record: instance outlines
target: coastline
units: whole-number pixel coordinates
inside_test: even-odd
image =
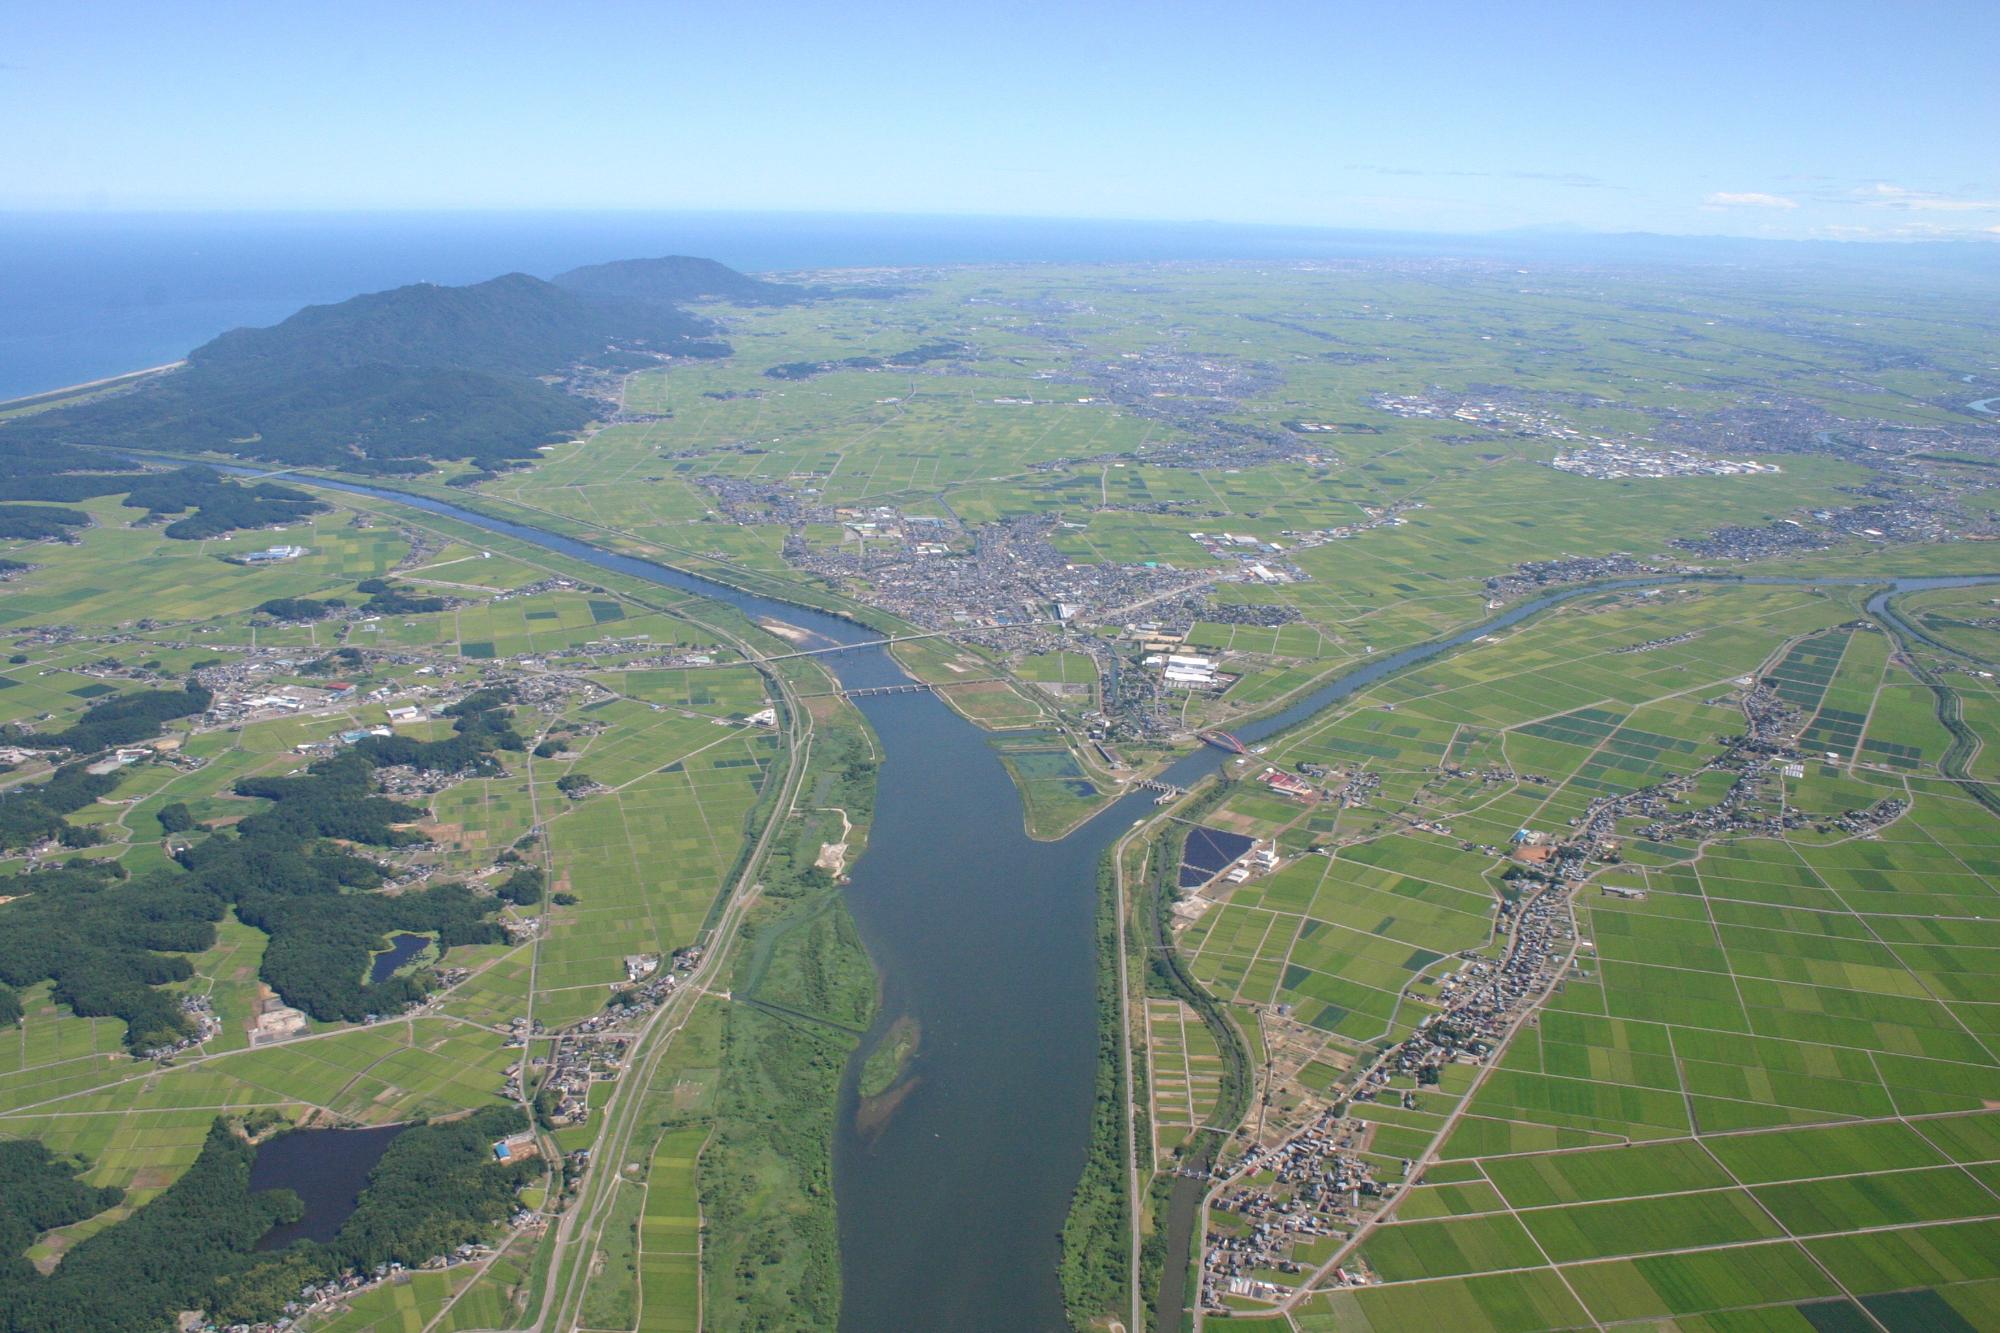
[[[0,400],[0,414],[9,413],[47,404],[52,405],[63,400],[100,390],[108,389],[178,369],[187,364],[186,357],[170,362],[91,380]]]

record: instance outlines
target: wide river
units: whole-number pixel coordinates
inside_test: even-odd
[[[870,1333],[891,1329],[1052,1330],[1067,1328],[1056,1273],[1059,1232],[1085,1157],[1096,1043],[1092,928],[1096,867],[1107,846],[1153,806],[1149,792],[1125,796],[1059,842],[1028,838],[1018,793],[982,732],[927,692],[858,699],[883,747],[874,825],[847,889],[848,903],[881,978],[882,1012],[844,1082],[835,1160],[845,1328]],[[311,484],[383,498],[540,546],[609,571],[694,593],[804,629],[823,643],[867,645],[823,659],[849,689],[909,679],[866,626],[419,495],[305,477]],[[1442,639],[1379,657],[1236,733],[1248,743],[1270,736],[1383,677],[1584,593],[1661,583],[1635,579],[1557,590]],[[857,1132],[854,1089],[860,1057],[899,1016],[920,1023],[921,1042],[909,1069],[914,1085],[884,1124]],[[1195,1181],[1170,1218],[1170,1286],[1185,1267]],[[1185,786],[1225,763],[1225,754],[1205,747],[1172,765],[1165,780]],[[1898,590],[1968,584],[1981,579],[1928,578],[1897,581]],[[1879,580],[1750,580],[1761,583],[1887,583]]]

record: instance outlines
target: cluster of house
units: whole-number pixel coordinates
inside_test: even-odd
[[[1212,602],[1203,609],[1201,618],[1216,623],[1274,628],[1295,622],[1303,617],[1298,607],[1285,603],[1236,603]]]
[[[1954,540],[1975,535],[1990,536],[1990,532],[1980,532],[1984,520],[1933,491],[1897,493],[1876,503],[1810,511],[1804,519],[1785,518],[1758,525],[1729,525],[1712,530],[1705,538],[1675,538],[1668,544],[1701,559],[1747,561],[1830,548],[1844,539],[1883,544]]]
[[[559,1126],[583,1123],[589,1116],[589,1094],[592,1083],[616,1081],[625,1066],[626,1034],[568,1035],[554,1045],[551,1056],[530,1058],[528,1065],[542,1074],[537,1083],[537,1099],[548,1096],[552,1104],[546,1110],[550,1124]],[[516,1090],[521,1073],[518,1067],[509,1067],[509,1092]]]
[[[205,994],[188,993],[181,996],[177,1004],[178,1010],[191,1024],[190,1035],[171,1043],[151,1048],[141,1054],[167,1064],[174,1055],[197,1046],[219,1034],[223,1025],[214,1011],[210,997]]]
[[[1639,837],[1656,842],[1730,834],[1781,834],[1812,823],[1805,814],[1767,790],[1770,773],[1804,777],[1795,740],[1803,715],[1764,684],[1746,676],[1737,681],[1747,730],[1726,740],[1722,752],[1693,772],[1677,775],[1632,793],[1593,800],[1579,821],[1578,846],[1601,845],[1611,839],[1618,819],[1637,815],[1650,820],[1636,831]],[[1682,808],[1679,803],[1694,788],[1701,774],[1714,771],[1736,772],[1737,778],[1717,802],[1697,808]],[[1856,820],[1851,832],[1879,826],[1861,812],[1848,812]],[[1882,824],[1902,813],[1899,803],[1884,802],[1899,807],[1878,820]]]
[[[516,588],[504,590],[493,594],[489,600],[495,603],[529,597],[548,592],[576,590],[580,585],[567,577],[555,576]],[[483,556],[491,553],[482,552]]]
[[[1298,800],[1315,801],[1320,797],[1320,789],[1300,775],[1274,767],[1267,767],[1259,776],[1259,780],[1275,792]]]
[[[230,557],[239,563],[253,565],[283,562],[298,558],[306,554],[308,548],[295,545],[276,545],[266,548]]]
[[[1219,533],[1189,532],[1189,537],[1198,543],[1210,557],[1237,561],[1243,568],[1243,573],[1257,582],[1276,585],[1298,581],[1307,577],[1302,570],[1282,560],[1286,547],[1254,536],[1225,532]]]
[[[1504,1039],[1515,1018],[1555,982],[1576,948],[1588,947],[1578,941],[1566,889],[1553,885],[1517,902],[1502,902],[1496,929],[1509,937],[1501,958],[1471,957],[1439,983],[1438,1001],[1442,1006],[1371,1069],[1354,1095],[1357,1101],[1375,1099],[1399,1076],[1413,1077],[1420,1086],[1436,1083],[1445,1064],[1482,1064]]]
[[[1253,1148],[1241,1161],[1218,1171],[1237,1183],[1215,1196],[1210,1208],[1239,1218],[1242,1225],[1225,1231],[1209,1228],[1204,1244],[1201,1293],[1204,1308],[1222,1309],[1224,1295],[1276,1301],[1291,1292],[1256,1273],[1301,1274],[1303,1267],[1293,1256],[1296,1247],[1327,1237],[1345,1237],[1354,1226],[1393,1196],[1399,1186],[1375,1181],[1373,1166],[1361,1154],[1370,1126],[1329,1109],[1279,1145]],[[1338,1274],[1344,1285],[1368,1280],[1358,1263]]]
[[[1502,766],[1491,766],[1475,769],[1466,769],[1449,761],[1437,766],[1437,773],[1448,778],[1479,782],[1482,786],[1507,785],[1522,783],[1547,786],[1549,780],[1545,775],[1524,773]]]
[[[718,659],[714,650],[675,650],[629,657],[618,664],[624,670],[669,669],[713,666]]]
[[[1599,556],[1565,556],[1550,560],[1520,563],[1512,573],[1487,578],[1485,585],[1492,605],[1557,586],[1642,575],[1659,572],[1659,566],[1641,562],[1628,553],[1617,552]]]
[[[1699,630],[1691,630],[1669,636],[1649,640],[1614,650],[1614,655],[1624,655],[1650,652],[1692,641],[1700,637],[1703,631]]]
[[[1355,1103],[1373,1101],[1390,1092],[1407,1105],[1416,1094],[1391,1087],[1396,1079],[1412,1080],[1419,1087],[1437,1084],[1446,1064],[1483,1064],[1499,1048],[1514,1023],[1560,977],[1575,950],[1588,946],[1577,940],[1566,887],[1549,884],[1521,901],[1501,904],[1497,928],[1507,941],[1499,959],[1468,954],[1459,968],[1439,983],[1440,1010],[1427,1016],[1410,1036],[1387,1051],[1363,1074],[1351,1097]],[[1219,1299],[1220,1294],[1257,1295],[1255,1290],[1235,1290],[1229,1284],[1255,1268],[1289,1272],[1277,1253],[1304,1238],[1329,1233],[1310,1229],[1324,1224],[1303,1214],[1295,1198],[1302,1195],[1333,1221],[1352,1220],[1367,1200],[1384,1203],[1396,1186],[1374,1186],[1355,1156],[1355,1130],[1328,1112],[1273,1147],[1259,1148],[1225,1171],[1228,1177],[1246,1180],[1280,1162],[1272,1186],[1242,1188],[1221,1198],[1226,1210],[1257,1216],[1263,1229],[1253,1228],[1247,1237],[1211,1234],[1204,1255],[1204,1299]],[[1311,1190],[1280,1190],[1306,1169],[1319,1172]],[[1345,1270],[1342,1281],[1367,1280],[1359,1270]]]
[[[1365,806],[1380,792],[1382,781],[1380,774],[1364,769],[1357,769],[1349,772],[1345,782],[1336,794],[1342,808],[1352,808]]]
[[[561,1029],[549,1057],[536,1056],[509,1066],[504,1072],[506,1096],[518,1099],[529,1084],[540,1094],[550,1094],[549,1121],[558,1125],[583,1123],[589,1115],[589,1095],[592,1084],[616,1081],[625,1066],[627,1046],[644,1015],[658,1007],[680,985],[685,974],[697,966],[704,952],[700,946],[689,946],[676,951],[665,964],[659,954],[626,955],[623,962],[628,987],[618,992],[613,1004]],[[510,1023],[509,1047],[524,1046],[528,1036],[543,1029],[518,1017]]]
[[[1887,798],[1866,808],[1851,809],[1820,824],[1821,831],[1837,831],[1852,835],[1863,835],[1874,832],[1901,817],[1909,808],[1908,802],[1895,798]]]
[[[1662,478],[1693,476],[1731,476],[1780,473],[1780,466],[1746,459],[1726,459],[1687,449],[1649,446],[1635,442],[1595,440],[1592,447],[1555,454],[1549,465],[1558,470],[1595,479]]]
[[[345,1302],[376,1287],[407,1282],[413,1272],[443,1270],[457,1266],[487,1262],[494,1252],[495,1246],[469,1241],[430,1258],[412,1270],[398,1261],[384,1262],[365,1272],[353,1271],[334,1279],[306,1284],[295,1299],[285,1304],[280,1318],[260,1324],[239,1323],[220,1328],[214,1324],[202,1325],[205,1333],[284,1333],[309,1316],[330,1313]],[[508,1225],[517,1230],[547,1226],[545,1216],[532,1210],[520,1209],[510,1216]]]
[[[1149,653],[1143,660],[1144,664],[1161,668],[1163,682],[1168,688],[1209,690],[1220,688],[1234,681],[1234,676],[1217,678],[1217,659],[1197,654],[1179,652]]]
[[[1370,399],[1372,407],[1401,418],[1454,421],[1511,434],[1570,440],[1581,439],[1584,435],[1550,410],[1494,396],[1474,397],[1435,388],[1416,394],[1377,393]]]

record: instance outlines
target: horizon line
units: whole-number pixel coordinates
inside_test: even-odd
[[[535,205],[381,205],[347,206],[296,205],[0,206],[0,221],[177,218],[328,218],[355,219],[409,217],[680,217],[941,222],[1198,229],[1453,241],[1482,240],[1633,240],[1702,241],[1781,246],[1898,247],[1929,245],[1979,248],[2000,244],[2000,234],[1767,236],[1708,231],[1677,232],[1640,229],[1608,229],[1566,222],[1528,224],[1480,230],[1423,229],[1312,222],[1062,214],[629,205],[577,206]]]

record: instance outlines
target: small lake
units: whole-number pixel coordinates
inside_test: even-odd
[[[379,984],[391,978],[397,971],[417,958],[432,942],[430,936],[408,933],[398,933],[390,938],[390,948],[386,951],[372,955],[369,984]]]
[[[375,1128],[294,1130],[259,1145],[250,1171],[251,1191],[287,1188],[299,1195],[305,1210],[299,1221],[274,1227],[257,1242],[258,1250],[277,1250],[303,1239],[330,1241],[355,1208],[372,1170],[404,1125]]]

